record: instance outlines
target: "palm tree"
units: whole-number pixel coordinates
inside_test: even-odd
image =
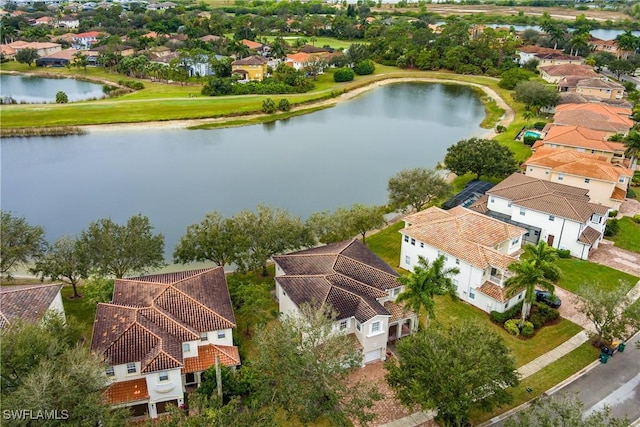
[[[635,166],[635,162],[637,158],[640,151],[640,132],[635,130],[631,130],[628,135],[624,137],[623,142],[625,146],[625,156],[628,156],[630,159],[630,166],[633,167]]]
[[[537,245],[533,245],[529,244],[524,246],[524,252],[520,258],[533,261],[535,267],[542,270],[544,277],[548,280],[555,281],[559,278],[561,271],[558,266],[554,263],[558,258],[558,254],[556,249],[550,246],[545,241],[540,240]]]
[[[456,289],[451,276],[459,274],[459,268],[444,268],[445,259],[442,254],[431,263],[420,255],[418,262],[411,273],[398,279],[405,287],[405,290],[400,294],[396,300],[398,302],[405,302],[407,306],[417,314],[419,319],[421,319],[421,312],[425,311],[426,325],[419,320],[419,325],[421,329],[428,327],[430,322],[430,317],[434,316],[435,296],[448,294],[455,298],[456,294]]]
[[[524,259],[509,265],[508,269],[516,274],[505,281],[506,293],[507,297],[511,297],[525,290],[525,296],[522,309],[522,314],[520,326],[522,327],[526,319],[529,315],[531,306],[535,300],[535,289],[537,285],[553,293],[554,287],[550,280],[546,279],[543,269],[538,267],[535,260],[531,259]]]

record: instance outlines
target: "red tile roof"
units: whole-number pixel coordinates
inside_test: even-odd
[[[19,319],[32,322],[39,321],[44,315],[62,288],[62,284],[50,284],[46,285],[27,285],[5,286],[0,287],[0,329],[7,324]]]
[[[562,126],[554,125],[549,128],[547,133],[544,138],[541,145],[547,145],[554,143],[565,146],[583,148],[591,150],[592,149],[607,152],[620,152],[625,150],[624,144],[616,142],[607,141],[608,137],[612,134],[609,132],[578,126]]]
[[[149,395],[147,387],[146,378],[132,380],[112,383],[104,392],[105,398],[110,405],[114,405],[139,401],[143,401],[149,398]]]
[[[198,347],[198,356],[184,359],[184,365],[182,369],[182,373],[188,373],[204,371],[215,364],[215,355],[218,354],[220,363],[226,366],[235,366],[240,365],[240,358],[238,348],[234,346],[226,346],[210,344]]]
[[[577,176],[603,180],[609,182],[617,182],[621,176],[631,177],[633,173],[630,169],[617,165],[613,165],[603,156],[585,153],[581,153],[572,149],[556,149],[545,147],[541,147],[528,159],[522,164],[547,168],[559,173],[565,173]]]
[[[504,302],[508,300],[505,294],[505,290],[501,287],[493,283],[486,281],[476,290],[480,292],[499,302]]]

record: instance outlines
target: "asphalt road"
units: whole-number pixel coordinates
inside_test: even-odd
[[[575,394],[584,404],[584,416],[601,409],[606,405],[610,408],[612,416],[619,418],[625,417],[632,422],[640,419],[640,353],[635,344],[640,338],[640,334],[636,334],[627,344],[623,353],[616,352],[613,356],[609,358],[606,364],[600,364],[564,387],[558,390],[556,394],[565,392],[570,395]],[[491,425],[496,426],[503,426],[505,419]]]

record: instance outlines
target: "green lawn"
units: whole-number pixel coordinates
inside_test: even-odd
[[[308,44],[313,45],[317,47],[321,47],[328,46],[335,49],[348,49],[352,43],[363,43],[362,40],[341,40],[336,38],[330,37],[325,37],[317,36],[312,43],[311,37],[302,35],[298,36],[294,35],[288,36],[283,36],[283,38],[290,46],[294,44],[297,39],[306,39]],[[277,37],[275,36],[265,36],[267,42],[270,42]],[[368,42],[364,42],[366,44]]]
[[[366,243],[369,249],[371,250],[384,260],[386,263],[395,268],[399,272],[405,272],[407,271],[398,267],[400,259],[401,240],[401,236],[399,232],[404,226],[404,221],[398,221],[397,223],[393,224],[374,234],[366,238]]]
[[[75,317],[83,326],[83,334],[85,338],[85,343],[89,346],[91,338],[94,320],[95,319],[96,305],[87,303],[84,298],[72,299],[73,294],[73,290],[71,286],[66,285],[61,289],[61,294],[66,315]],[[81,286],[78,290],[81,295],[82,293],[82,289]]]
[[[613,241],[615,246],[633,252],[640,253],[640,224],[635,222],[631,217],[622,217],[618,222],[620,229],[618,233],[615,236],[606,238]]]
[[[561,277],[558,281],[557,285],[571,292],[579,294],[579,287],[586,282],[598,282],[602,288],[609,290],[613,290],[620,286],[624,286],[628,290],[637,283],[638,277],[598,264],[587,261],[576,259],[558,259],[556,263],[562,271]]]

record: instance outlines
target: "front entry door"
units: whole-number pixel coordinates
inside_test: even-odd
[[[554,239],[554,235],[549,235],[547,239],[547,244],[551,247],[553,247]]]

